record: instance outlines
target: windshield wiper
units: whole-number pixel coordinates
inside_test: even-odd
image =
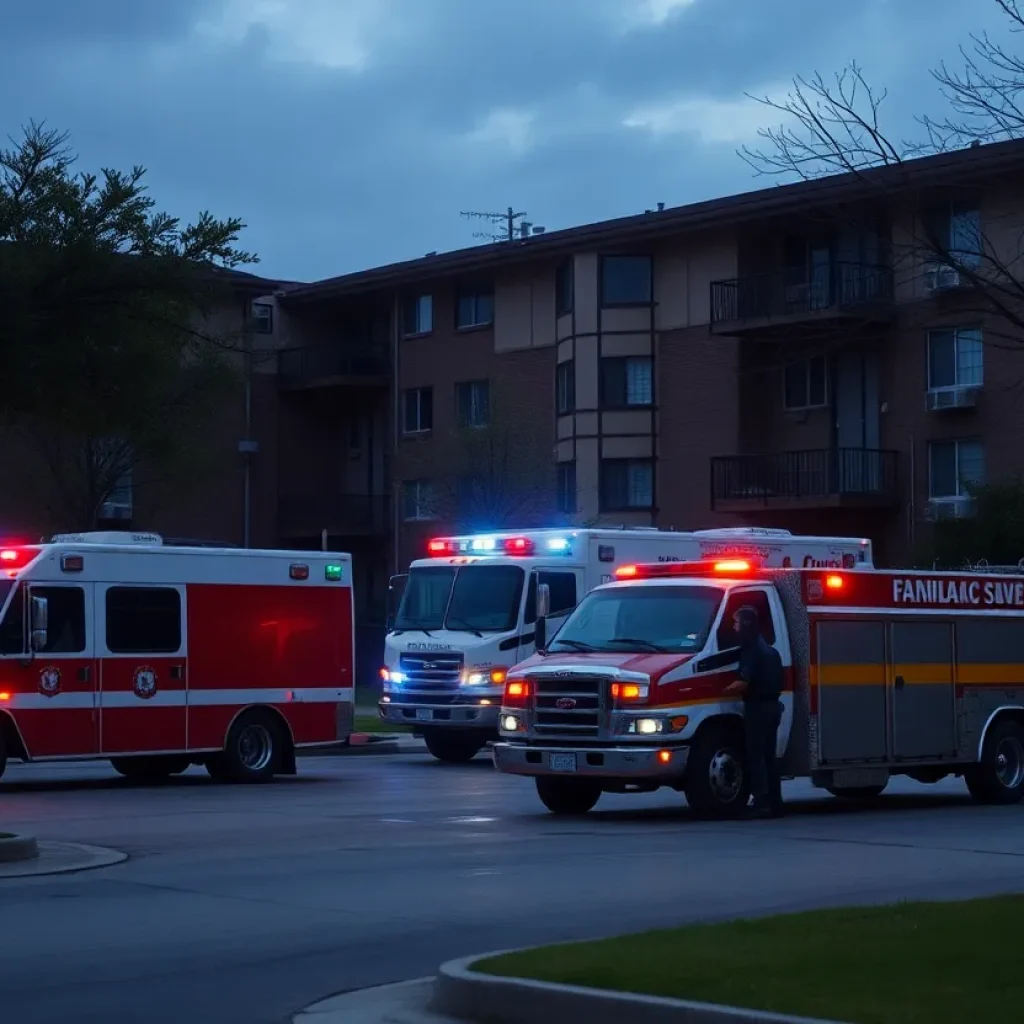
[[[610,639],[608,643],[634,644],[645,650],[661,653],[671,653],[670,649],[639,638],[625,637],[616,637]]]
[[[590,644],[570,639],[562,639],[560,638],[553,641],[554,643],[563,644],[570,647],[575,650],[582,652],[593,652],[597,649]]]
[[[469,624],[463,620],[459,619],[453,619],[449,617],[446,623],[447,628],[471,632],[478,637],[483,637],[483,633],[478,629]]]
[[[427,627],[411,623],[400,627],[397,626],[393,631],[393,635],[399,635],[409,631],[421,631],[427,636],[432,638],[432,634]],[[441,627],[430,627],[435,629]]]

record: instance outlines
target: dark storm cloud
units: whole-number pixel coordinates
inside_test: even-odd
[[[629,0],[210,0],[68,0],[22,8],[15,29],[0,38],[0,132],[7,133],[32,116],[69,130],[84,166],[145,164],[159,205],[186,216],[202,208],[245,217],[250,226],[245,242],[262,253],[264,273],[311,278],[470,243],[472,229],[458,218],[460,209],[516,206],[550,228],[642,210],[658,201],[685,202],[759,185],[733,153],[752,116],[734,105],[745,91],[776,87],[795,74],[840,67],[853,56],[893,89],[893,113],[902,130],[926,102],[927,67],[950,54],[992,5],[978,0],[972,14],[959,0],[867,0],[850,6],[798,0],[697,0],[660,25],[624,30]],[[661,134],[623,125],[632,112],[681,99],[690,100],[674,133]],[[226,2],[233,12],[284,11],[277,21],[217,22]],[[503,108],[510,138],[496,131],[475,141],[467,136]],[[350,24],[346,15],[361,7],[361,18]],[[367,60],[344,67],[360,51]]]

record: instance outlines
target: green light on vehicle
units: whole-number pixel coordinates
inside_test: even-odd
[[[332,582],[339,582],[343,580],[343,566],[336,564],[330,564],[325,567],[325,580]]]

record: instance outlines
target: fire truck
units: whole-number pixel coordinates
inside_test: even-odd
[[[103,532],[61,535],[41,544],[0,546],[0,774],[10,757],[28,762],[108,759],[119,773],[130,778],[153,779],[175,775],[199,763],[217,780],[260,783],[278,774],[294,774],[296,750],[346,740],[351,733],[354,703],[353,617],[349,554],[170,546],[154,533]]]
[[[664,786],[683,792],[694,814],[704,817],[728,817],[746,806],[750,792],[744,762],[741,700],[723,691],[737,678],[738,650],[732,624],[735,611],[747,604],[757,609],[765,640],[777,648],[785,668],[784,711],[777,749],[784,778],[803,777],[840,798],[871,799],[880,795],[894,774],[931,784],[947,776],[962,777],[977,802],[1001,804],[1017,803],[1024,792],[1024,580],[1020,575],[829,569],[775,569],[732,559],[686,563],[620,565],[615,582],[593,590],[546,643],[544,619],[535,624],[541,650],[508,673],[500,718],[501,741],[493,746],[494,763],[503,772],[534,777],[541,801],[555,814],[586,814],[605,792],[648,792]]]
[[[393,593],[404,587],[397,613],[386,638],[379,714],[387,722],[415,727],[436,759],[450,763],[469,762],[489,741],[498,737],[498,718],[507,669],[533,654],[539,592],[550,603],[545,612],[547,625],[556,629],[586,593],[612,580],[616,563],[645,560],[666,564],[701,558],[750,556],[767,565],[863,568],[872,566],[872,546],[868,539],[796,536],[785,530],[748,528],[679,532],[624,528],[534,531],[441,537],[428,541],[427,557],[413,561],[408,573],[392,578]]]

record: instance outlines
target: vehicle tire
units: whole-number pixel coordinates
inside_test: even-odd
[[[471,762],[484,746],[484,741],[476,736],[463,733],[449,732],[438,730],[426,730],[423,737],[428,750],[434,758],[444,763],[463,764]]]
[[[1024,728],[1016,721],[1008,719],[996,723],[988,730],[980,762],[967,768],[964,776],[971,796],[979,803],[994,805],[1007,805],[1019,803],[1024,795]]]
[[[688,805],[696,818],[719,819],[736,816],[746,809],[750,793],[749,775],[746,769],[742,735],[738,729],[717,726],[703,733],[691,748],[687,763],[684,790]]]
[[[548,776],[539,776],[535,779],[538,796],[547,809],[553,814],[561,816],[581,816],[589,812],[597,803],[602,793],[601,785],[591,780],[583,779],[559,778]]]
[[[166,755],[140,756],[112,758],[110,762],[115,771],[127,778],[133,779],[154,781],[184,772],[190,765],[190,759]]]
[[[269,781],[280,771],[283,761],[285,740],[278,722],[270,713],[254,710],[245,713],[236,720],[229,732],[224,751],[207,762],[207,770],[214,779],[239,783],[261,783]]]
[[[883,785],[843,788],[828,787],[826,791],[836,798],[854,801],[870,801],[879,798],[886,788],[887,784]]]

